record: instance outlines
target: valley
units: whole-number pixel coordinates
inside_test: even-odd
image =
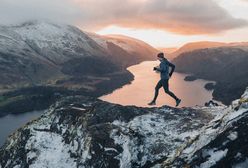
[[[123,36],[119,37],[106,37],[82,31],[74,26],[44,22],[32,21],[34,22],[26,22],[19,25],[11,26],[0,26],[0,79],[1,77],[0,86],[1,93],[0,106],[0,116],[12,113],[19,113],[28,111],[39,110],[47,108],[61,97],[72,95],[87,95],[97,97],[107,93],[128,83],[133,79],[133,75],[125,69],[129,66],[133,65],[145,60],[154,60],[157,51],[156,49],[141,41]]]

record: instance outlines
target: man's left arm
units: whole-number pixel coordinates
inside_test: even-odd
[[[170,78],[171,77],[175,69],[175,65],[170,62],[168,62],[168,64],[171,68],[171,70],[169,74]]]

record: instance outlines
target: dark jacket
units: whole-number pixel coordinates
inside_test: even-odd
[[[170,62],[165,58],[161,61],[161,62],[159,66],[159,68],[157,68],[157,71],[161,72],[160,73],[161,79],[169,79],[172,74],[173,73],[175,69],[175,65]],[[170,72],[170,70],[169,66],[170,67],[172,68]]]

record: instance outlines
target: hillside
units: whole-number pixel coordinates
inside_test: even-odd
[[[173,60],[176,66],[176,71],[186,73],[193,74],[195,77],[215,81],[217,82],[215,89],[213,93],[214,99],[219,100],[226,104],[230,104],[232,100],[234,100],[241,96],[245,89],[248,84],[248,71],[247,67],[248,61],[248,51],[240,47],[234,46],[236,47],[220,47],[216,48],[195,50],[190,52],[183,53]]]
[[[184,53],[189,52],[200,49],[212,48],[223,47],[232,47],[247,48],[248,46],[248,42],[238,42],[228,43],[220,42],[204,41],[201,41],[197,42],[191,42],[186,44],[179,48],[175,51],[169,54],[168,53],[168,58],[173,59],[180,55],[180,54]]]
[[[19,113],[27,111],[38,110],[46,108],[60,98],[64,96],[79,94],[88,95],[97,97],[110,92],[128,83],[133,79],[133,75],[125,69],[129,66],[136,64],[146,60],[154,60],[157,50],[145,43],[135,39],[127,37],[123,38],[117,37],[107,37],[84,32],[75,26],[34,21],[12,26],[0,26],[0,78],[2,79],[0,82],[0,117],[9,113],[16,113],[17,106],[21,106]]]
[[[173,60],[174,59],[176,55],[171,54],[175,52],[179,49],[177,48],[158,48],[159,51],[164,53],[165,54],[167,59],[169,60]]]
[[[91,38],[95,40],[98,44],[104,47],[108,52],[112,59],[116,62],[118,62],[127,66],[129,66],[133,64],[135,64],[144,60],[156,60],[156,56],[159,51],[153,48],[153,47],[146,43],[137,39],[121,35],[109,35],[101,36],[94,33],[87,33]]]
[[[33,22],[27,22],[20,25],[12,26],[0,26],[0,61],[1,65],[0,72],[2,80],[0,82],[1,88],[14,88],[20,84],[25,85],[33,85],[51,82],[50,80],[56,81],[56,79],[65,78],[69,76],[86,75],[99,75],[125,70],[127,66],[132,65],[144,60],[153,59],[154,55],[157,51],[149,45],[140,42],[140,48],[135,48],[132,41],[136,41],[130,39],[126,41],[126,47],[119,46],[114,40],[110,41],[106,40],[109,46],[106,48],[104,44],[100,44],[84,32],[74,26],[42,22],[35,21]],[[102,63],[103,67],[98,67],[92,63],[98,60]],[[141,54],[138,49],[143,48],[149,52],[145,55]],[[135,53],[131,53],[126,48],[133,48]],[[83,65],[74,66],[75,61],[76,62]],[[89,67],[85,67],[87,61]],[[103,39],[106,37],[99,36]]]

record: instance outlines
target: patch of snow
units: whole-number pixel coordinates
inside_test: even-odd
[[[222,112],[221,115],[217,115],[216,118],[211,121],[208,126],[207,126],[203,128],[197,141],[195,142],[183,151],[183,154],[187,155],[186,158],[191,158],[195,151],[199,150],[202,147],[207,144],[214,139],[220,133],[226,129],[230,123],[231,120],[237,120],[243,113],[247,111],[247,109],[241,109],[237,111],[234,110],[230,108],[228,108]],[[215,126],[219,124],[219,126],[217,127]],[[234,138],[235,135],[234,134],[232,138]]]
[[[200,167],[201,168],[209,168],[214,165],[224,157],[225,157],[228,151],[228,149],[223,150],[225,151],[221,150],[217,151],[213,150],[204,151],[206,152],[205,154],[210,156],[207,161],[201,164]]]
[[[21,168],[21,166],[20,165],[16,165],[12,168]],[[1,164],[0,167],[1,168]]]
[[[231,126],[233,122],[237,121],[240,117],[242,117],[247,114],[246,113],[248,109],[248,106],[247,108],[241,104],[241,105],[238,110],[235,110],[237,106],[237,105],[234,104],[240,101],[238,100],[237,100],[232,103],[232,105],[225,109],[218,111],[220,112],[209,124],[202,128],[202,129],[199,134],[199,137],[195,140],[183,150],[181,155],[179,157],[183,158],[189,162],[192,158],[196,151],[200,150],[200,149],[213,140],[221,133]],[[228,135],[228,140],[222,143],[225,145],[230,140],[234,140],[239,137],[237,132],[233,132]],[[248,93],[248,88],[247,90],[245,93]],[[219,154],[225,154],[223,152]]]
[[[234,158],[237,159],[239,159],[243,156],[242,155],[239,151],[235,156]]]
[[[247,159],[243,162],[233,165],[232,168],[247,168],[248,166],[248,158],[245,158]]]
[[[231,114],[230,112],[226,118],[227,121],[229,121],[233,119],[238,118],[240,115],[241,117],[243,113],[248,111],[246,110],[248,109],[242,108],[237,111],[233,111]]]
[[[29,167],[31,168],[50,167],[61,167],[61,168],[76,167],[76,164],[72,158],[70,158],[69,147],[69,145],[68,145],[63,142],[63,138],[58,134],[53,133],[49,132],[44,132],[36,131],[32,137],[28,140],[26,145],[25,147],[27,151],[32,150],[26,155],[30,158],[36,158]],[[36,151],[34,155],[34,152],[31,151]]]
[[[141,167],[148,161],[152,162],[160,159],[166,156],[169,157],[173,157],[177,153],[177,149],[184,143],[189,139],[195,138],[199,133],[199,127],[193,128],[187,128],[187,131],[182,129],[186,127],[183,123],[184,116],[179,116],[174,119],[168,119],[162,115],[156,113],[152,113],[135,117],[131,121],[127,123],[115,120],[112,124],[120,128],[118,129],[114,129],[111,134],[110,138],[114,139],[115,143],[122,146],[123,152],[117,157],[120,161],[122,167],[131,167],[130,163],[133,161],[140,164]],[[139,153],[143,153],[145,155],[141,158],[137,158]],[[172,111],[167,111],[166,115],[174,115]],[[195,120],[190,123],[190,125],[195,125],[195,122],[202,122]],[[164,113],[165,109],[160,112]],[[136,134],[133,138],[132,134]],[[140,136],[138,140],[137,136]]]
[[[82,155],[82,160],[80,161],[84,162],[88,159],[91,159],[90,151],[90,147],[91,139],[90,137],[85,137],[85,139],[81,141],[80,145],[81,144],[83,144],[84,150],[83,148]]]
[[[105,146],[104,150],[107,151],[112,151],[119,152],[114,148],[106,148]]]
[[[73,109],[83,111],[87,110],[85,108],[73,107],[71,108]]]
[[[123,151],[121,155],[116,157],[120,160],[120,168],[124,168],[131,167],[132,155],[136,154],[137,153],[132,153],[131,155],[131,149],[132,151],[131,146],[132,148],[131,144],[132,145],[131,143],[133,142],[130,142],[130,138],[127,136],[121,134],[120,136],[116,136],[114,137],[115,143],[123,146]]]
[[[232,141],[233,141],[238,138],[238,134],[235,130],[235,132],[231,132],[227,137],[229,139]]]
[[[25,24],[17,26],[10,26],[6,28],[2,28],[6,33],[6,29],[9,31],[8,34],[3,34],[0,26],[0,31],[1,35],[5,35],[6,38],[0,38],[0,45],[2,40],[6,40],[9,42],[4,44],[5,47],[7,43],[7,47],[11,49],[15,48],[16,52],[16,46],[20,48],[20,52],[23,52],[23,49],[26,48],[30,49],[35,55],[40,54],[37,56],[43,56],[40,58],[45,59],[49,56],[48,60],[52,60],[58,63],[62,63],[68,60],[72,57],[75,58],[93,55],[98,54],[102,54],[102,51],[100,51],[100,47],[93,39],[89,38],[86,34],[75,27],[67,25],[61,24],[56,24],[45,22],[30,22],[29,24]],[[23,44],[21,47],[15,43]],[[18,39],[16,42],[11,39]],[[8,47],[9,44],[12,47]]]

